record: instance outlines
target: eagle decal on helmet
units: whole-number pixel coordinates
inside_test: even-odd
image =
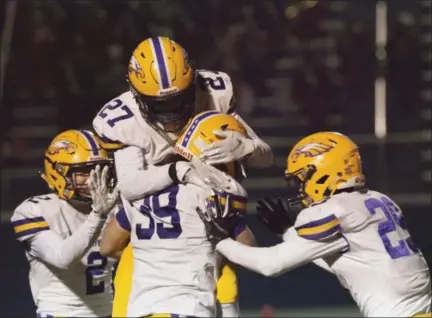
[[[47,153],[51,155],[55,155],[59,153],[61,152],[59,151],[64,151],[68,154],[74,154],[77,148],[77,145],[69,141],[63,140],[62,141],[58,141],[54,143],[48,148]]]
[[[292,159],[293,161],[297,160],[302,154],[305,157],[315,157],[327,152],[331,151],[334,147],[334,145],[326,144],[315,142],[313,143],[309,143],[301,146],[296,149],[292,155]]]

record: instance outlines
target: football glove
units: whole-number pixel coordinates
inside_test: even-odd
[[[219,170],[207,164],[197,161],[191,162],[179,161],[171,164],[169,168],[169,174],[174,183],[191,183],[205,190],[210,194],[217,192],[230,191],[233,181],[230,177]]]
[[[198,212],[205,225],[208,239],[215,245],[220,241],[227,238],[234,236],[235,229],[238,223],[241,216],[236,213],[230,213],[231,200],[230,195],[226,196],[225,206],[223,206],[221,202],[221,198],[218,194],[214,194],[206,202],[206,211],[202,212]]]
[[[273,232],[279,235],[283,235],[288,229],[294,225],[296,220],[297,216],[305,207],[301,201],[291,201],[284,198],[279,198],[275,200],[267,198],[261,199],[263,200],[258,200],[256,208],[257,212],[257,218],[264,224]]]
[[[221,140],[213,143],[203,149],[199,159],[210,165],[213,165],[227,163],[237,161],[242,159],[246,156],[251,154],[255,149],[255,145],[253,141],[236,131],[229,131],[215,130],[214,133],[216,136],[225,138]]]
[[[88,182],[89,191],[92,199],[92,208],[93,212],[98,213],[101,217],[105,217],[109,214],[116,204],[119,197],[119,191],[117,187],[111,191],[109,186],[110,182],[109,177],[109,167],[105,166],[102,171],[100,165],[96,165],[95,169],[91,170]]]

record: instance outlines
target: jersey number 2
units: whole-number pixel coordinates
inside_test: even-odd
[[[94,251],[89,254],[87,258],[87,268],[85,273],[86,275],[86,295],[90,295],[102,293],[105,291],[105,281],[103,280],[95,283],[98,277],[103,275],[107,264],[107,258],[103,256],[98,252]]]
[[[118,109],[122,110],[114,112],[120,114],[115,117],[110,119],[107,119],[107,122],[110,127],[114,127],[115,124],[120,121],[123,120],[131,118],[134,116],[132,112],[128,106],[123,104],[123,102],[119,99],[114,99],[113,101],[105,105],[98,115],[100,118],[105,119],[108,115],[107,111],[114,111]]]
[[[203,77],[204,83],[205,84],[209,85],[212,89],[217,90],[225,90],[226,88],[226,86],[224,80],[221,76],[216,76],[215,78],[207,77]],[[216,74],[218,74],[218,72],[214,71],[206,71]]]
[[[417,253],[418,249],[414,244],[410,236],[407,234],[407,230],[403,216],[394,202],[386,197],[382,197],[381,200],[374,198],[369,199],[365,201],[365,205],[371,214],[375,215],[378,209],[382,210],[387,220],[386,220],[378,224],[378,231],[385,248],[387,252],[392,259],[395,259],[411,255],[413,253]],[[389,239],[388,234],[397,231],[398,227],[403,231],[404,236],[407,239],[403,239],[401,235],[396,235],[399,238],[398,245],[394,247]]]
[[[177,238],[181,235],[182,231],[179,212],[176,208],[177,200],[176,196],[179,190],[179,185],[173,185],[162,192],[144,199],[143,203],[140,207],[140,212],[144,215],[148,217],[149,222],[147,227],[143,226],[143,224],[136,224],[136,234],[139,240],[147,240],[152,238],[155,232],[160,239],[173,239]],[[160,197],[165,194],[168,194],[168,204],[164,206],[160,206]],[[170,222],[162,222],[154,219],[153,214],[159,219],[170,217]]]

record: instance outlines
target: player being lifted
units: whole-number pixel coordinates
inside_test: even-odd
[[[191,162],[171,162],[175,154],[173,146],[180,132],[191,117],[200,111],[214,110],[230,114],[239,120],[247,130],[247,137],[233,131],[220,131],[214,132],[219,140],[202,150],[200,159],[210,164],[219,164],[242,160],[248,165],[254,167],[266,167],[272,163],[273,157],[270,147],[256,135],[250,127],[236,114],[232,84],[229,76],[222,72],[215,72],[204,70],[194,70],[190,63],[186,52],[180,45],[165,37],[155,37],[144,40],[136,47],[130,60],[127,78],[130,89],[106,104],[93,120],[94,129],[104,142],[107,149],[119,149],[114,153],[119,190],[128,201],[139,199],[165,189],[175,183],[192,183],[207,188],[202,177],[217,178],[208,171],[196,169],[196,164]],[[132,257],[130,248],[126,248],[120,261],[115,280],[115,293],[113,307],[113,316],[125,316],[125,310],[130,288],[130,279],[132,268]],[[231,317],[238,315],[235,311],[237,294],[236,276],[232,269],[226,267],[219,282],[218,297],[223,304],[224,312]],[[228,181],[220,176],[216,183],[222,184]]]
[[[112,305],[111,279],[113,261],[101,256],[99,252],[99,235],[118,197],[118,192],[109,186],[109,169],[111,162],[105,150],[100,148],[97,138],[91,132],[83,130],[68,130],[55,137],[45,152],[44,163],[45,168],[42,177],[54,193],[27,199],[16,208],[11,221],[18,240],[24,244],[30,267],[29,277],[31,289],[37,309],[38,317],[102,317],[111,315]]]
[[[431,313],[431,282],[428,267],[422,254],[415,246],[406,227],[401,209],[387,196],[379,192],[367,189],[362,171],[358,147],[346,136],[336,133],[321,132],[308,136],[295,145],[288,157],[285,177],[290,187],[298,191],[298,196],[291,202],[300,201],[306,206],[297,216],[295,209],[289,208],[273,201],[261,202],[257,208],[260,217],[273,231],[283,236],[283,243],[272,247],[264,248],[247,247],[228,238],[223,240],[217,244],[217,250],[231,261],[249,269],[267,276],[275,276],[312,261],[337,276],[341,284],[348,289],[365,317],[407,317]],[[224,237],[230,228],[229,223],[221,231],[221,221],[228,222],[217,215],[208,225],[219,239]]]
[[[247,196],[241,185],[235,180],[235,176],[242,177],[239,161],[217,165],[220,170],[214,169],[214,174],[222,174],[230,179],[230,194],[222,190],[211,196],[206,190],[190,183],[171,185],[157,193],[142,199],[131,202],[123,200],[124,209],[120,210],[104,231],[100,248],[103,255],[114,256],[123,250],[130,239],[132,245],[134,258],[133,284],[127,311],[127,317],[159,316],[170,317],[178,316],[197,317],[217,317],[215,293],[220,257],[207,237],[205,225],[197,212],[221,208],[233,214],[237,214],[233,237],[241,240],[252,235],[248,230],[243,216],[246,212]],[[212,111],[198,114],[187,127],[177,142],[176,149],[181,156],[190,160],[199,158],[202,149],[217,139],[213,131],[222,127],[228,131],[235,131],[246,137],[246,130],[240,122],[230,115]]]

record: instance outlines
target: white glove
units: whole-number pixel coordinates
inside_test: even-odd
[[[180,161],[176,163],[177,178],[180,182],[185,183],[190,183],[195,185],[206,190],[211,196],[215,193],[214,191],[220,192],[229,191],[232,187],[233,179],[221,171],[213,167],[199,161],[189,162]]]
[[[239,160],[252,153],[255,149],[255,145],[253,140],[247,138],[238,132],[234,131],[229,131],[215,130],[214,133],[216,136],[224,138],[224,139],[216,142],[208,146],[202,150],[201,154],[200,159],[207,164],[212,165],[233,162]]]
[[[92,200],[92,208],[93,212],[97,213],[102,217],[106,217],[111,211],[114,207],[116,203],[119,196],[119,191],[116,187],[111,193],[108,187],[109,177],[108,175],[109,167],[105,166],[101,172],[101,167],[97,164],[96,168],[91,171],[88,181],[89,190]]]

